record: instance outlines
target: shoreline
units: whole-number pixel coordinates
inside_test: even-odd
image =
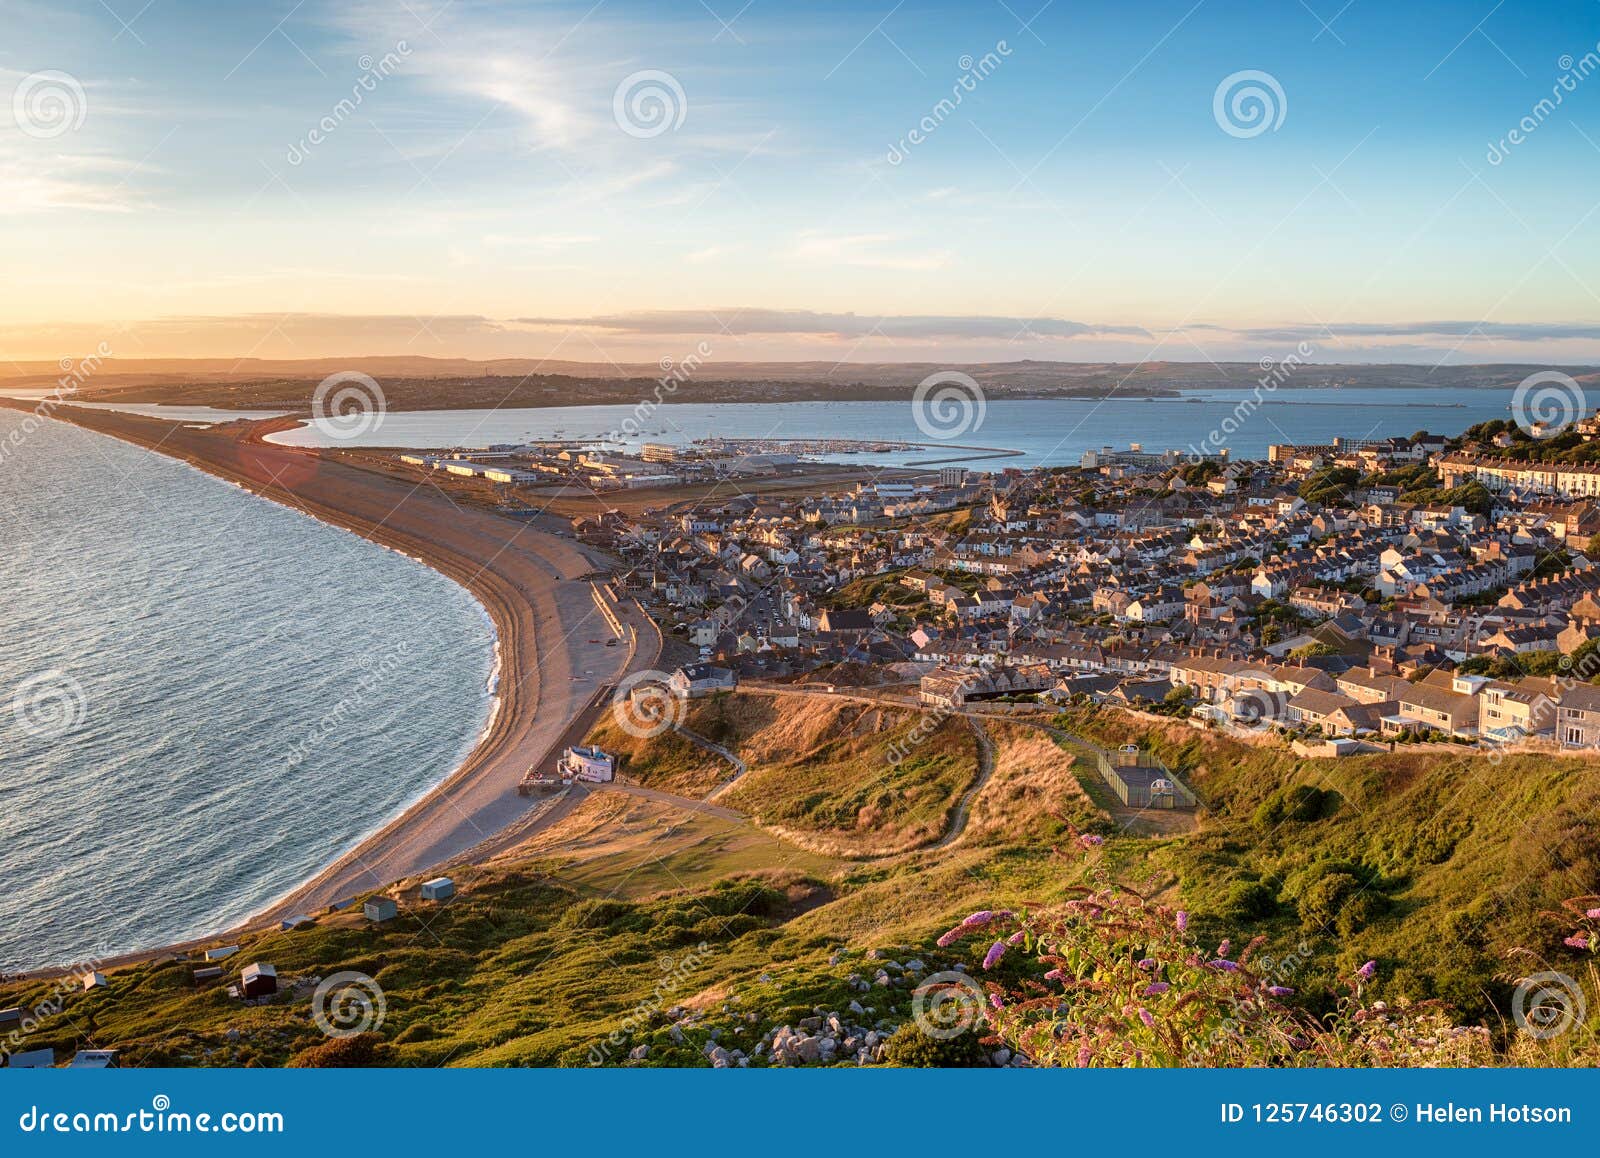
[[[275,924],[289,916],[312,914],[456,859],[525,819],[532,803],[515,792],[525,768],[542,760],[581,714],[599,683],[619,678],[629,667],[654,665],[659,648],[630,650],[621,664],[618,649],[586,648],[574,637],[600,618],[582,576],[597,570],[596,561],[571,541],[479,509],[459,507],[439,492],[327,459],[319,451],[265,444],[260,438],[273,429],[300,424],[291,417],[203,429],[125,413],[72,407],[70,403],[50,408],[49,417],[165,455],[263,498],[412,558],[457,583],[482,607],[493,628],[496,654],[491,712],[466,758],[403,809],[301,884],[283,893],[235,926],[187,941],[135,951],[96,963],[106,967],[183,952]],[[35,408],[20,400],[0,399],[5,408],[31,414]],[[630,623],[645,618],[623,604],[616,611]],[[28,971],[34,977],[62,971],[64,966]],[[580,678],[579,671],[594,671],[594,680]]]

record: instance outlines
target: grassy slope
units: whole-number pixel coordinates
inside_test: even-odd
[[[754,825],[722,821],[600,793],[560,825],[485,867],[453,869],[462,893],[446,907],[421,904],[410,889],[397,922],[374,928],[350,913],[323,917],[314,928],[251,937],[229,967],[272,960],[290,982],[352,969],[375,977],[387,1000],[383,1060],[404,1064],[589,1064],[597,1047],[615,1064],[633,1043],[651,1044],[650,1064],[704,1064],[698,1052],[711,1025],[749,1035],[852,999],[845,981],[869,947],[940,964],[982,953],[981,943],[940,953],[931,939],[968,910],[1052,903],[1083,876],[1082,860],[1055,850],[1070,841],[1069,824],[1108,833],[1103,860],[1119,879],[1193,909],[1200,927],[1215,937],[1265,933],[1279,958],[1307,943],[1307,958],[1286,981],[1312,1000],[1368,956],[1383,962],[1379,996],[1442,996],[1474,1015],[1505,991],[1494,975],[1528,970],[1503,956],[1514,945],[1534,945],[1571,971],[1558,926],[1539,917],[1561,897],[1594,891],[1600,856],[1593,814],[1600,792],[1592,761],[1517,756],[1497,765],[1468,755],[1414,753],[1319,763],[1107,714],[1074,716],[1071,729],[1108,743],[1135,739],[1156,747],[1212,805],[1197,835],[1129,836],[1088,798],[1084,768],[1034,730],[990,721],[997,771],[973,802],[967,833],[955,845],[855,863],[810,854]],[[73,994],[25,1047],[123,1046],[131,1060],[192,1064],[281,1064],[326,1042],[311,1021],[311,984],[257,1008],[187,984],[187,966],[166,963],[116,971],[106,992]],[[807,814],[848,816],[872,781],[861,773],[885,733],[844,705],[781,716],[763,700],[737,696],[693,723],[772,767],[743,806],[791,808],[809,768],[823,797]],[[653,1009],[682,1004],[704,1010],[705,1022],[678,1045]],[[51,997],[51,982],[0,985],[0,1004],[31,1007]],[[872,992],[880,1015],[904,1021],[905,992]],[[942,804],[927,811],[947,813],[970,775],[970,763]],[[828,961],[840,945],[857,953],[836,966]],[[770,784],[772,805],[755,790]],[[1338,876],[1357,882],[1341,894]]]
[[[1297,760],[1281,749],[1244,746],[1178,726],[1150,726],[1118,716],[1073,713],[1070,729],[1108,743],[1137,742],[1151,746],[1187,778],[1211,807],[1204,829],[1196,837],[1124,848],[1127,873],[1148,873],[1212,925],[1218,935],[1264,932],[1281,955],[1307,943],[1310,957],[1291,984],[1315,996],[1366,959],[1380,960],[1386,995],[1444,999],[1472,1018],[1507,1009],[1508,978],[1538,967],[1508,955],[1516,948],[1533,949],[1557,968],[1576,969],[1576,955],[1559,944],[1565,925],[1546,916],[1564,898],[1594,893],[1600,885],[1600,779],[1595,758],[1521,754],[1496,761],[1468,752],[1407,752],[1322,761]]]

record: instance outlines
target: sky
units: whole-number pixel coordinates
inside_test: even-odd
[[[0,219],[0,358],[78,357],[103,345],[118,357],[302,357],[374,354],[652,361],[706,347],[731,360],[1259,360],[1307,347],[1316,361],[1600,363],[1600,3],[1153,0],[788,3],[765,0],[539,3],[492,0],[287,0],[223,5],[162,0],[0,1]]]

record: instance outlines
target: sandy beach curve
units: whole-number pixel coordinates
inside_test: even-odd
[[[218,930],[194,942],[126,955],[106,965],[172,951],[274,923],[289,915],[318,913],[333,904],[431,869],[489,845],[509,828],[525,836],[527,815],[536,803],[515,791],[525,771],[583,730],[594,715],[598,691],[629,672],[656,666],[662,641],[658,629],[628,600],[613,608],[637,646],[605,646],[613,633],[597,608],[589,577],[604,564],[570,539],[476,507],[458,505],[433,485],[411,483],[345,464],[321,452],[265,443],[261,436],[296,420],[272,420],[203,428],[111,411],[61,406],[48,410],[48,416],[161,453],[425,563],[467,588],[489,612],[499,641],[499,705],[475,748],[456,770],[439,769],[440,781],[406,810],[299,887],[233,930]],[[33,405],[0,399],[0,405],[29,412]]]

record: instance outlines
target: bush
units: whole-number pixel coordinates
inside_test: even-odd
[[[1310,932],[1334,928],[1347,901],[1362,889],[1361,881],[1345,872],[1330,872],[1320,877],[1301,894],[1298,903],[1298,910],[1302,927]]]
[[[988,1056],[976,1031],[971,1029],[953,1038],[936,1038],[924,1033],[916,1024],[904,1024],[894,1033],[886,1044],[886,1060],[891,1065],[907,1068],[971,1068],[987,1064]]]
[[[1230,888],[1223,902],[1220,915],[1234,922],[1243,922],[1272,916],[1277,907],[1277,896],[1272,889],[1258,881],[1238,881]]]
[[[291,1068],[349,1068],[380,1067],[389,1064],[391,1050],[380,1034],[368,1032],[345,1037],[337,1037],[303,1050],[293,1056],[288,1063]]]

